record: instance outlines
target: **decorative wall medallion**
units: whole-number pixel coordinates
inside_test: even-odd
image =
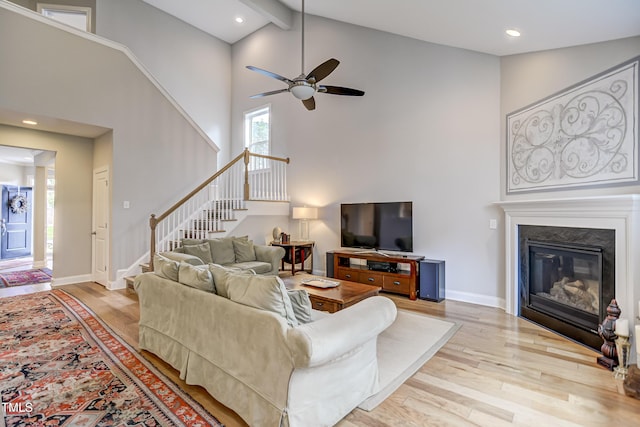
[[[575,187],[589,185],[638,183],[638,110],[639,106],[638,83],[640,57],[637,57],[541,101],[507,115],[507,192],[511,193]]]

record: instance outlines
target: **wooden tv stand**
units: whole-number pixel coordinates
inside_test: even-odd
[[[354,250],[341,250],[328,251],[333,255],[334,277],[339,279],[379,286],[384,291],[405,295],[414,301],[417,297],[419,285],[418,274],[419,269],[418,264],[425,256],[407,255],[394,255],[386,256],[374,251]],[[394,270],[382,270],[370,269],[367,263],[395,263],[398,267]]]

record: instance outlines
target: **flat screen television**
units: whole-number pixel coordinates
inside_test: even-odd
[[[382,202],[380,203],[357,203],[341,204],[341,247],[408,252],[413,252],[412,211],[412,202]]]

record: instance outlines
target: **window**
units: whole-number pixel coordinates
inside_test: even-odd
[[[87,7],[67,5],[53,4],[37,3],[37,11],[43,15],[50,18],[63,23],[84,31],[91,32],[91,8]]]
[[[252,153],[266,155],[270,155],[270,105],[267,105],[244,113],[245,131],[245,147]],[[261,169],[267,166],[266,159],[254,158],[252,161],[253,169]]]

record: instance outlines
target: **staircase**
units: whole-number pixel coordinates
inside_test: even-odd
[[[151,240],[150,244],[149,263],[141,265],[142,271],[153,271],[153,256],[157,253],[171,250],[181,246],[182,239],[206,239],[222,236],[231,228],[229,225],[238,221],[238,216],[245,216],[252,202],[262,201],[269,202],[279,201],[289,202],[286,184],[286,166],[289,162],[289,158],[282,158],[252,153],[246,149],[212,176],[162,214],[158,215],[152,214],[150,218]],[[127,290],[132,290],[134,277],[125,277]]]

